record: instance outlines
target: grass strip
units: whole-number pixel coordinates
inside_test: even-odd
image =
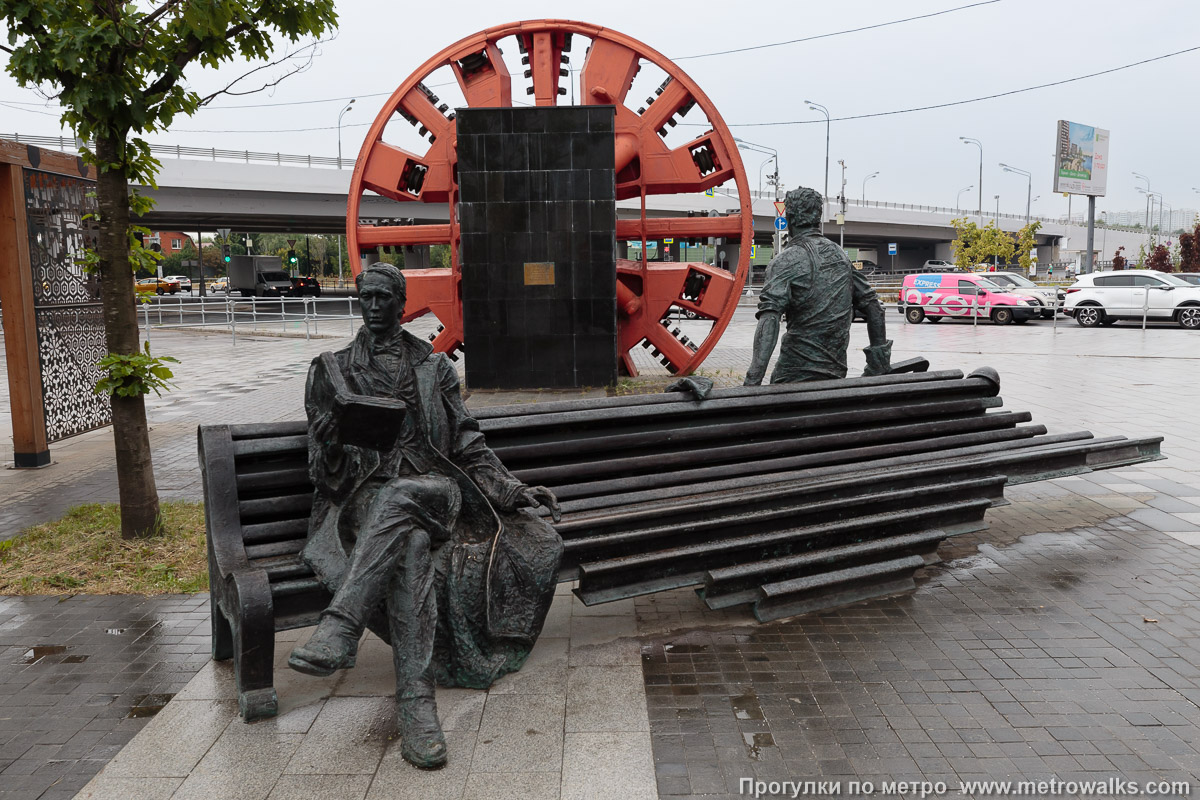
[[[203,504],[195,502],[165,502],[160,505],[164,531],[157,537],[124,541],[120,535],[120,513],[118,504],[88,504],[72,508],[62,519],[28,528],[16,537],[0,543],[0,595],[131,594],[194,593],[208,591],[208,583]]]

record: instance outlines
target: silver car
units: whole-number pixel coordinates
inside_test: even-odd
[[[1041,313],[1042,319],[1053,319],[1056,308],[1060,308],[1065,298],[1065,294],[1062,290],[1052,287],[1041,287],[1018,272],[988,272],[987,278],[1009,290],[1038,299],[1043,306]]]

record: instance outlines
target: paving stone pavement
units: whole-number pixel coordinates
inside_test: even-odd
[[[103,598],[170,627],[181,642],[127,650],[128,663],[146,666],[141,677],[102,691],[88,668],[103,661],[106,621],[86,622],[92,598],[0,599],[0,663],[20,673],[26,705],[0,710],[0,798],[66,797],[114,753],[79,741],[39,743],[9,733],[36,729],[58,739],[93,709],[79,698],[115,694],[87,724],[118,716],[117,739],[147,718],[124,719],[144,694],[179,692],[79,796],[181,798],[218,792],[236,797],[739,797],[740,778],[780,781],[860,781],[943,780],[954,797],[960,780],[1118,777],[1133,781],[1200,779],[1195,570],[1200,542],[1200,423],[1183,414],[1196,390],[1197,334],[1170,328],[1084,330],[1074,326],[907,325],[889,314],[896,359],[922,353],[939,368],[997,367],[1008,408],[1031,411],[1054,432],[1088,428],[1098,435],[1166,433],[1166,462],[1010,489],[1011,505],[989,511],[990,530],[948,542],[914,593],[759,627],[740,611],[710,612],[687,590],[588,609],[562,593],[528,666],[490,691],[438,694],[453,752],[450,767],[431,774],[404,765],[390,736],[389,666],[382,643],[367,641],[361,666],[326,683],[279,670],[282,714],[272,722],[247,726],[234,719],[229,666],[208,662],[204,604],[175,609],[172,598]],[[201,422],[287,419],[299,416],[305,364],[318,351],[342,345],[340,340],[241,339],[235,350],[225,336],[154,332],[154,346],[181,357],[179,391],[149,404],[157,471],[164,496],[199,497],[193,426]],[[0,472],[0,539],[87,498],[113,499],[109,434],[102,430],[53,446],[56,468],[32,473]],[[752,309],[741,308],[702,370],[723,385],[741,382],[754,326]],[[54,613],[62,605],[85,620],[73,639]],[[853,327],[850,370],[861,369],[865,327]],[[643,351],[636,360],[652,383],[667,376]],[[25,665],[26,651],[42,644],[69,647]],[[470,404],[507,402],[504,393],[479,392]],[[204,666],[185,688],[171,676]],[[281,659],[301,631],[278,641]],[[695,340],[698,323],[680,326]],[[88,654],[83,663],[55,661]],[[37,788],[52,773],[60,782]]]

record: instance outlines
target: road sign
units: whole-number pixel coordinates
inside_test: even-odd
[[[704,193],[706,197],[715,197],[715,189],[709,188],[711,189],[707,189]]]
[[[672,238],[665,238],[662,240],[664,244],[673,244],[675,240]]]
[[[779,231],[783,231],[787,229],[787,223],[786,218],[782,217],[776,217],[774,224],[775,229]]]
[[[892,242],[888,244],[888,254],[893,256],[897,254],[897,243]]]
[[[750,255],[751,259],[756,258],[757,254],[757,246],[752,244],[751,249]]]
[[[296,240],[294,239],[286,239],[289,248],[294,248],[295,246]]]
[[[785,201],[774,201],[774,204],[777,216],[781,217],[785,215]]]

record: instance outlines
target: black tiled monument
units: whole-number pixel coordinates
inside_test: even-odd
[[[473,388],[517,388],[603,386],[616,382],[615,219],[614,110],[612,106],[459,109],[457,115],[463,308],[467,384]]]

